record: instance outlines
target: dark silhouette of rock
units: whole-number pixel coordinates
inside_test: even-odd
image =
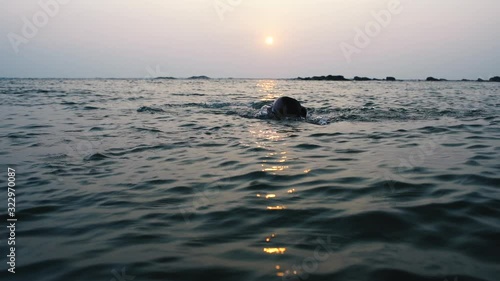
[[[157,77],[153,79],[160,79],[169,80],[173,80],[177,78],[174,77]]]
[[[396,81],[396,78],[394,77],[386,77],[386,81]]]
[[[472,80],[467,79],[463,79],[460,81],[466,82],[470,82]]]
[[[488,80],[491,82],[500,82],[500,77],[498,76],[496,76],[491,78]]]
[[[479,79],[478,77],[477,82],[484,82],[486,81],[480,78]]]
[[[325,81],[347,81],[349,80],[343,77],[345,76],[337,75],[330,75],[326,76],[322,76],[304,77],[306,78],[299,77],[296,79],[300,80],[304,80],[309,81],[307,80]]]
[[[193,76],[188,78],[189,79],[203,79],[201,80],[205,79],[203,80],[210,79],[210,77],[206,76]]]
[[[429,77],[425,80],[428,81],[448,81],[445,79],[437,79],[433,77]]]
[[[373,80],[367,77],[361,77],[355,76],[354,79],[354,81],[368,81]]]

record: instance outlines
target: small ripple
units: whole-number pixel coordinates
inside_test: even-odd
[[[158,144],[160,145],[140,145],[129,149],[125,148],[115,148],[107,150],[106,153],[113,156],[123,156],[131,154],[144,152],[148,151],[163,150],[170,150],[175,148],[178,147],[177,144]]]
[[[336,153],[347,154],[357,154],[366,152],[366,150],[352,149],[339,149],[335,150]]]
[[[138,107],[137,112],[144,113],[151,113],[149,114],[161,113],[166,112],[163,109],[156,107],[143,106],[139,108]]]
[[[323,146],[312,144],[306,144],[302,143],[304,144],[299,144],[295,146],[295,148],[300,149],[308,150],[312,150],[317,149],[322,147]]]
[[[85,161],[99,161],[104,160],[110,158],[108,155],[100,153],[95,153],[90,155],[89,155],[84,158]]]
[[[470,145],[472,146],[468,146],[467,149],[481,149],[490,148],[490,146],[486,145]]]
[[[29,125],[25,126],[19,127],[21,129],[36,129],[47,128],[51,128],[55,126],[52,125]]]
[[[83,110],[96,110],[100,109],[100,108],[93,106],[85,106],[84,108],[83,106]]]

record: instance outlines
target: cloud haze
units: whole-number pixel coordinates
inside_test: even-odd
[[[433,76],[454,79],[499,76],[500,24],[500,1],[494,0],[341,0],[145,0],[141,1],[123,0],[53,0],[19,1],[0,0],[0,77],[147,77],[149,69],[161,68],[162,74],[179,77],[206,75],[215,77],[278,78],[331,74],[356,75],[376,77],[395,76],[399,78],[422,78]],[[399,13],[391,13],[389,6],[399,1]],[[273,36],[275,43],[271,46],[264,43],[267,36]],[[345,46],[350,46],[350,55],[346,55]]]

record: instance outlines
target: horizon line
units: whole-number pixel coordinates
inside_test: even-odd
[[[151,77],[0,77],[0,79],[55,79],[76,80],[93,79],[97,80],[101,79],[128,80],[200,80],[223,79],[232,80],[230,79],[239,80],[288,80],[311,81],[318,81],[313,79],[309,80],[302,80],[305,78],[328,76],[327,75],[304,77],[300,76],[292,78],[293,77],[261,77],[257,78],[241,77],[211,77],[205,76],[208,78],[192,78],[198,76],[182,77],[165,76]],[[442,82],[450,81],[451,82],[477,82],[481,79],[485,82],[489,82],[490,79],[500,76],[491,76],[493,77],[485,78],[479,77],[474,79],[468,78],[456,79],[436,78]],[[426,79],[436,77],[431,76],[424,78],[407,78],[395,79],[398,81],[420,81],[427,82]],[[392,76],[388,76],[385,78],[369,78],[369,81],[386,81],[387,78]],[[366,82],[368,81],[356,81],[355,77],[367,78],[363,76],[355,76],[351,78],[346,78],[346,81]],[[322,81],[331,81],[336,82],[333,80],[319,80]],[[342,74],[337,76],[343,76]]]

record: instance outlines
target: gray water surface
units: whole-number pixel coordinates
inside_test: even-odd
[[[335,82],[272,80],[108,80],[0,79],[0,153],[2,170],[12,167],[17,171],[17,259],[15,276],[6,271],[7,240],[0,239],[2,280],[117,280],[415,280],[498,280],[500,259],[500,83],[424,82]],[[259,114],[262,108],[284,95],[296,98],[310,111],[305,121],[274,121]],[[0,210],[1,222],[7,219],[6,204]],[[7,201],[6,184],[0,194],[0,202]]]

